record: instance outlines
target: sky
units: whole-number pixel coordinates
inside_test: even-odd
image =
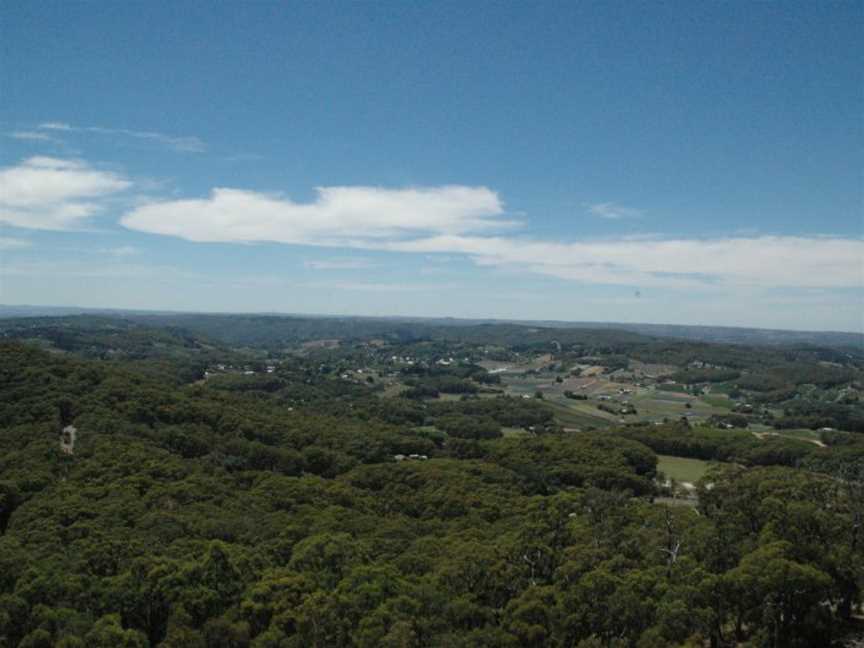
[[[0,303],[223,312],[266,312],[671,323],[864,332],[864,2],[411,2],[34,2],[4,3],[0,13]]]

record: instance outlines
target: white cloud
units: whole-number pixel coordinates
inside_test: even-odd
[[[131,229],[175,236],[198,242],[255,242],[266,241],[297,244],[352,247],[379,247],[386,242],[432,236],[468,234],[514,225],[498,217],[503,216],[503,206],[496,193],[484,187],[445,186],[430,188],[387,189],[372,187],[319,187],[315,202],[304,204],[296,203],[285,197],[217,187],[207,199],[156,202],[136,208],[122,219],[122,224]]]
[[[39,125],[38,129],[69,132],[90,133],[112,136],[128,137],[153,141],[179,152],[186,152],[199,153],[206,151],[206,144],[197,137],[189,136],[175,136],[149,131],[140,131],[120,128],[88,127],[73,126],[69,124],[60,122],[47,122]]]
[[[448,186],[427,188],[389,189],[370,187],[319,187],[316,201],[300,205],[285,197],[232,189],[214,189],[209,198],[158,202],[137,207],[120,221],[129,229],[174,236],[197,242],[267,242],[401,252],[466,255],[478,265],[547,276],[588,284],[623,285],[637,288],[658,287],[714,292],[732,287],[864,288],[864,240],[836,237],[750,236],[704,239],[642,237],[570,242],[535,240],[492,234],[515,224],[504,218],[504,205],[496,193],[485,187]],[[348,269],[345,263],[311,262],[307,267]]]
[[[186,152],[199,153],[206,151],[206,146],[203,141],[196,137],[192,136],[171,136],[156,132],[136,131],[125,129],[110,129],[94,127],[90,127],[82,130],[89,132],[111,135],[120,135],[140,139],[151,140],[166,146],[180,152]]]
[[[855,238],[768,236],[745,238],[646,240],[612,240],[565,243],[494,237],[468,237],[452,236],[392,244],[389,249],[420,252],[465,253],[480,265],[508,267],[585,283],[703,289],[734,286],[779,287],[864,287],[864,241]]]
[[[304,261],[304,267],[315,270],[343,270],[366,269],[376,266],[369,259],[345,257],[346,258],[337,258],[318,260]]]
[[[128,188],[132,183],[115,173],[94,169],[81,160],[69,160],[38,156],[27,159],[15,166],[0,168],[0,222],[23,228],[50,230],[62,230],[73,229],[101,209],[97,201]]]
[[[615,220],[641,218],[643,214],[642,210],[630,207],[622,206],[612,202],[605,202],[588,205],[588,210],[590,214],[604,219]]]
[[[7,137],[28,141],[35,141],[51,143],[58,143],[61,141],[47,134],[33,131],[15,131],[7,134]]]
[[[28,240],[6,237],[0,237],[0,251],[7,250],[12,250],[26,248],[32,244]]]
[[[44,122],[46,123],[39,124],[38,128],[50,130],[69,131],[74,130],[69,124],[60,122]]]

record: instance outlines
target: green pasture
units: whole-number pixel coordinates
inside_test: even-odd
[[[708,462],[699,459],[685,458],[666,455],[658,455],[658,470],[664,473],[666,477],[680,482],[684,481],[694,483],[694,484],[705,475],[708,467]]]
[[[599,415],[594,415],[580,410],[575,407],[552,401],[546,399],[545,403],[554,413],[556,422],[565,427],[576,427],[581,428],[591,426],[597,428],[613,426],[618,421],[604,418]]]

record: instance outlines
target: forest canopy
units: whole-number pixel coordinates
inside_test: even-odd
[[[864,579],[864,443],[855,430],[824,433],[821,444],[781,437],[760,440],[747,429],[714,428],[675,421],[575,431],[558,422],[558,411],[539,399],[508,396],[476,362],[450,358],[473,353],[473,338],[435,343],[426,368],[393,373],[409,389],[463,382],[474,388],[444,398],[388,392],[368,366],[377,343],[353,342],[337,354],[316,350],[280,356],[208,342],[179,330],[150,332],[135,325],[116,347],[101,329],[24,339],[0,341],[0,646],[297,646],[822,646],[853,631]],[[686,502],[670,499],[656,454],[710,460],[710,469]],[[740,383],[741,361],[725,369],[681,368],[687,383]],[[507,329],[496,336],[496,356],[519,353]],[[817,374],[825,390],[856,367]],[[417,359],[423,346],[407,346],[397,354]],[[690,345],[664,342],[664,358]],[[577,342],[600,354],[600,345],[589,335]],[[772,374],[796,386],[801,379],[789,371]],[[618,356],[623,348],[604,340],[606,353]],[[811,416],[803,404],[786,416]]]

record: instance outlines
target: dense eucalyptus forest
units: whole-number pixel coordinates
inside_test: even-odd
[[[520,326],[207,317],[72,317],[4,319],[0,331],[0,647],[515,647],[846,646],[861,638],[864,577],[864,417],[861,400],[864,354],[856,345],[747,347],[653,337],[622,331]],[[705,461],[705,475],[684,490],[658,468],[658,456]]]

